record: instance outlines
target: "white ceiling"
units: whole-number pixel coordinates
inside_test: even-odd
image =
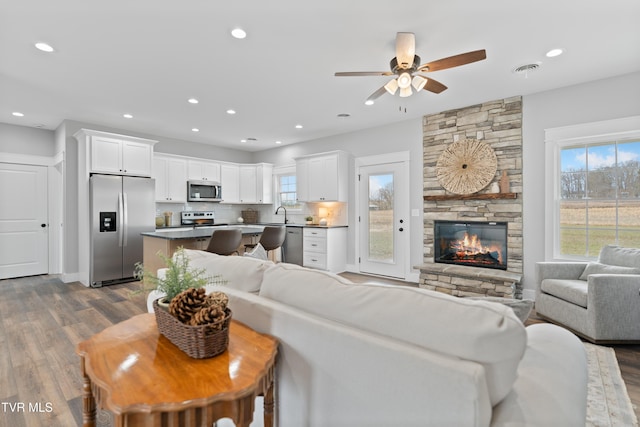
[[[67,119],[149,134],[252,151],[274,148],[276,139],[284,145],[390,123],[500,98],[529,94],[640,70],[640,2],[636,0],[534,0],[442,0],[351,1],[249,0],[112,0],[99,2],[86,0],[0,0],[0,122],[53,129]],[[388,81],[389,77],[334,77],[335,71],[386,71],[394,53],[395,35],[399,31],[416,33],[416,51],[423,63],[469,51],[486,48],[487,60],[430,74],[450,88],[439,95],[424,91],[405,99],[385,94],[372,106],[364,106],[364,99]],[[540,69],[526,76],[512,72],[517,66],[539,62]],[[249,33],[245,40],[233,39],[228,32],[238,25]],[[55,53],[43,53],[32,46],[42,40],[55,47]],[[559,46],[567,52],[558,58],[545,58],[545,52]],[[240,143],[241,138],[256,138],[258,142]],[[189,97],[200,99],[197,105],[187,103]],[[232,116],[225,113],[230,107],[238,112]],[[23,112],[24,117],[13,117],[13,111]],[[123,119],[124,112],[135,116],[131,119]],[[351,118],[336,117],[347,112]]]

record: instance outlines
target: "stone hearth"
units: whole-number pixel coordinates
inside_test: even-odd
[[[522,299],[522,275],[506,271],[464,266],[430,263],[420,266],[420,287],[450,294],[456,296],[496,296],[508,298]]]

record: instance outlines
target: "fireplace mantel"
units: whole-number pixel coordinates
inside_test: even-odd
[[[519,193],[485,193],[479,194],[475,194],[463,195],[452,194],[438,195],[427,195],[423,196],[423,201],[432,201],[455,200],[486,200],[509,199],[516,199],[518,194]]]

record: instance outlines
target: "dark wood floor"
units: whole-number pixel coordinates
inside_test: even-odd
[[[86,288],[78,283],[65,284],[55,277],[47,276],[37,276],[28,278],[0,280],[0,388],[0,427],[67,427],[81,424],[82,402],[81,396],[82,382],[79,366],[79,358],[75,353],[76,344],[90,337],[106,327],[146,311],[146,299],[144,295],[130,296],[131,291],[138,289],[137,282],[94,289]],[[639,418],[638,409],[640,405],[640,346],[614,346],[624,380]],[[370,280],[382,283],[406,284],[385,279],[346,274],[349,279],[355,282]],[[528,323],[542,322],[533,314]]]

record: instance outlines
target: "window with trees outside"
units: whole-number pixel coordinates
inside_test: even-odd
[[[295,171],[293,173],[289,172],[285,172],[275,175],[275,179],[277,204],[276,206],[283,206],[287,209],[292,210],[301,209],[301,204],[297,201],[296,186],[296,176]]]
[[[559,156],[558,202],[559,214],[558,252],[561,257],[596,258],[602,247],[608,244],[615,244],[626,247],[640,247],[640,138],[563,145],[560,149]]]

